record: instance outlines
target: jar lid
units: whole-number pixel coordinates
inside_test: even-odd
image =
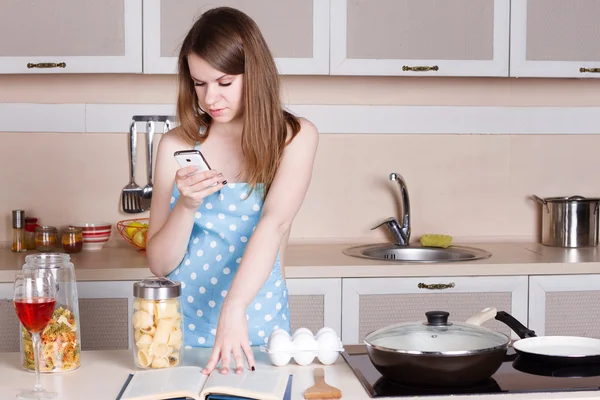
[[[133,286],[133,291],[134,297],[152,300],[159,300],[179,297],[181,293],[181,282],[173,281],[167,278],[153,277],[148,277],[139,282],[135,282]]]

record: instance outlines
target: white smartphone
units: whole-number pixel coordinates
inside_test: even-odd
[[[181,168],[189,166],[196,166],[199,168],[199,172],[207,171],[211,169],[208,163],[200,151],[195,149],[193,150],[187,150],[175,151],[174,156]]]
[[[198,150],[194,149],[195,150],[183,150],[174,152],[174,157],[182,168],[193,165],[199,167],[198,172],[202,172],[207,171],[211,169],[208,163],[202,153]],[[223,184],[227,184],[227,181],[223,181]],[[218,185],[215,182],[212,186]]]

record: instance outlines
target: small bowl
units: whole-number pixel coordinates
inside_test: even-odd
[[[109,239],[111,235],[112,224],[108,223],[77,223],[71,225],[82,229],[83,243],[83,250],[94,251],[100,250]]]

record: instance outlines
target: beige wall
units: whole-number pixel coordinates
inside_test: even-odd
[[[537,232],[537,206],[526,197],[533,193],[544,197],[566,195],[600,196],[600,183],[594,172],[600,170],[600,135],[374,135],[367,132],[358,135],[322,134],[312,184],[291,235],[293,241],[355,241],[384,239],[383,231],[373,232],[368,229],[380,220],[396,214],[397,189],[387,179],[389,172],[399,172],[407,180],[411,202],[414,237],[430,232],[451,234],[459,240],[534,240]],[[42,132],[38,133],[0,133],[0,184],[0,242],[10,241],[10,209],[25,208],[28,214],[38,216],[43,223],[60,226],[79,221],[116,221],[133,217],[119,212],[119,192],[127,182],[127,135],[123,134],[60,134]],[[284,81],[286,101],[295,104],[475,105],[503,106],[600,106],[600,80],[364,77],[286,77]],[[105,75],[40,75],[20,76],[0,75],[0,102],[53,103],[174,103],[176,79],[172,76]],[[144,139],[140,136],[138,143],[138,165],[145,166]],[[138,183],[145,182],[142,168],[138,167]]]

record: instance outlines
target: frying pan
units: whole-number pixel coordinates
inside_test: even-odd
[[[529,329],[511,315],[503,311],[498,311],[495,318],[510,327],[521,339],[515,341],[512,345],[515,350],[519,355],[530,360],[548,362],[558,364],[587,364],[600,363],[600,339],[570,336],[536,336],[535,332]]]

